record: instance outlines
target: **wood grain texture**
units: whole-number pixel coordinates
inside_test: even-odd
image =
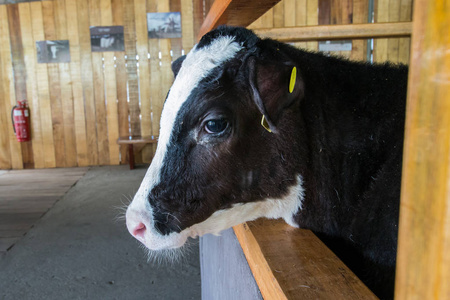
[[[20,88],[21,84],[16,84],[15,81],[18,78],[14,74],[15,63],[17,66],[17,58],[20,54],[16,54],[12,51],[17,43],[17,38],[10,39],[2,38],[2,48],[4,68],[3,69],[3,79],[6,80],[3,85],[5,94],[5,102],[7,118],[10,119],[10,113],[17,100],[16,93],[19,92],[19,96],[24,95]],[[23,167],[22,147],[15,137],[12,126],[8,126],[8,131],[11,159],[13,168],[22,169]],[[11,25],[9,21],[10,17],[15,17],[17,6],[13,5],[12,7],[8,6],[6,10],[6,16],[2,21],[3,33],[6,37],[10,36],[11,32],[14,32],[14,28],[10,28]],[[18,79],[22,82],[22,79]]]
[[[387,56],[389,61],[396,62],[398,62],[399,58],[399,39],[397,38],[392,38],[388,40],[388,52]],[[389,13],[388,18],[389,22],[398,22],[400,19],[400,1],[396,0],[390,0],[389,3]]]
[[[374,39],[374,43],[373,58],[374,62],[383,62],[387,61],[389,48],[388,47],[388,40],[384,38]],[[375,23],[382,23],[389,22],[389,0],[377,0],[374,8],[375,18]]]
[[[0,139],[0,169],[10,169],[12,166],[12,159],[10,151],[10,131],[12,131],[12,126],[10,118],[10,110],[11,108],[9,103],[10,93],[9,95],[10,87],[10,81],[8,69],[9,50],[5,47],[8,39],[8,34],[7,13],[6,6],[0,6],[0,126],[1,130]]]
[[[182,55],[182,38],[173,38],[175,39],[171,39],[171,55],[173,61]],[[181,0],[169,0],[169,11],[174,12],[181,12]],[[191,25],[193,22],[193,18],[192,13],[190,17],[191,21]],[[191,3],[192,5],[192,0]]]
[[[284,0],[284,26],[287,27],[292,27],[296,25],[296,1],[294,0]]]
[[[136,48],[139,59],[139,89],[141,108],[140,112],[141,116],[141,134],[145,136],[152,134],[152,105],[150,81],[150,70],[148,54],[149,54],[149,44],[147,24],[147,18],[146,14],[142,14],[142,11],[147,11],[147,0],[134,0],[135,14],[136,36]],[[153,147],[146,147],[142,152],[142,162],[150,162],[153,156]]]
[[[1,69],[0,168],[79,166],[116,163],[119,155],[121,163],[127,163],[127,149],[121,146],[120,155],[115,142],[117,136],[124,135],[158,134],[160,115],[165,95],[172,82],[171,62],[183,53],[188,53],[195,44],[200,25],[212,6],[219,5],[221,1],[174,0],[159,1],[149,0],[77,0],[71,1],[59,0],[55,1],[42,1],[2,6],[2,42],[0,56]],[[293,24],[297,27],[329,23],[333,20],[353,19],[353,23],[363,21],[368,1],[289,0],[278,4],[264,13],[251,27],[257,29],[278,28]],[[148,40],[146,30],[146,13],[154,11],[181,11],[183,38],[166,40]],[[125,32],[125,52],[105,53],[91,53],[90,25],[123,25]],[[32,143],[17,143],[10,124],[10,110],[18,98],[28,98],[31,110]],[[37,62],[36,42],[47,39],[69,39],[71,63],[41,64]],[[411,21],[411,0],[395,0],[399,3],[392,3],[388,0],[378,0],[376,6],[376,15],[389,14],[389,8],[396,7],[401,21]],[[237,0],[232,2],[226,11],[232,12],[231,17],[247,21],[245,14],[251,9],[251,14],[267,5],[268,0],[259,2]],[[405,62],[409,60],[409,36],[398,41],[398,61]],[[137,162],[150,161],[154,151],[153,147],[145,147],[142,152],[135,152]],[[364,41],[354,40],[353,59],[361,59],[364,51]],[[316,51],[318,42],[301,40],[295,45]],[[375,48],[375,57],[382,52],[380,47]],[[148,53],[153,53],[149,61],[144,62]],[[135,58],[139,53],[140,62]],[[389,54],[386,47],[385,58]]]
[[[192,8],[193,22],[192,20],[193,30],[193,34],[196,38],[199,34],[200,28],[208,11],[205,11],[204,1],[202,0],[181,0],[182,22],[189,21],[190,21],[185,15],[185,11],[187,6],[191,6]],[[184,29],[184,24],[183,27]],[[184,38],[184,33],[183,36]]]
[[[48,70],[46,64],[38,64],[36,66],[36,74],[39,102],[39,110],[41,122],[41,129],[43,140],[44,162],[44,167],[49,168],[56,167],[56,160],[54,142],[53,133],[52,112],[49,87]],[[42,3],[38,2],[30,3],[32,25],[33,29],[33,37],[34,41],[41,41],[45,40],[44,26],[42,6]]]
[[[160,66],[159,68],[160,72],[160,90],[160,94],[158,99],[152,100],[153,106],[153,111],[154,115],[161,116],[162,110],[164,104],[165,98],[173,82],[173,74],[171,68],[172,59],[170,51],[172,43],[171,39],[158,39],[159,44]],[[163,0],[161,1],[157,1],[157,12],[170,12],[170,4],[169,0]]]
[[[351,24],[353,21],[353,0],[345,0],[343,1],[338,1],[338,5],[335,8],[336,11],[340,12],[340,22],[335,24]],[[338,52],[340,56],[347,58],[347,59],[350,58],[351,52],[352,51],[342,51]]]
[[[103,165],[109,165],[109,154],[108,131],[106,116],[105,95],[105,91],[104,84],[105,86],[103,63],[103,52],[94,52],[91,54],[92,58],[92,74],[94,82],[93,86],[95,103],[96,136],[97,138],[98,160],[98,164]]]
[[[274,6],[273,9],[273,16],[274,18],[273,23],[274,27],[283,27],[284,25],[284,3],[282,2],[280,2]]]
[[[234,230],[243,250],[264,299],[377,299],[369,289],[310,231],[293,228],[281,220],[273,220],[262,219],[236,226]]]
[[[235,233],[245,255],[256,282],[264,299],[288,299],[278,281],[275,277],[274,273],[269,264],[261,248],[259,243],[250,229],[248,224],[244,223],[233,227]]]
[[[98,163],[101,165],[109,165],[109,153],[108,130],[106,115],[106,107],[104,71],[104,52],[91,52],[92,62],[92,74],[94,83],[93,86],[95,105],[95,115],[97,139],[98,159]],[[89,0],[89,14],[90,26],[102,26],[101,17],[101,8],[100,4],[101,0]]]
[[[127,86],[127,77],[126,70],[124,52],[115,52],[116,62],[116,82],[118,106],[118,114],[119,132],[119,136],[129,135],[129,129],[130,131],[128,117]],[[112,0],[113,22],[115,26],[123,26],[124,22],[123,16],[124,6],[123,0]],[[121,163],[124,164],[128,162],[127,157],[127,147],[123,146],[120,146],[120,151]]]
[[[55,157],[56,167],[65,167],[65,155],[64,132],[64,123],[61,100],[61,89],[59,73],[59,64],[55,63],[49,63],[47,66],[50,102],[51,108],[51,115],[53,134],[53,139],[55,151]],[[54,4],[57,2],[49,1],[43,1],[42,6],[44,26],[44,32],[45,40],[57,40],[55,23]]]
[[[226,24],[234,26],[248,26],[279,2],[279,0],[249,1],[245,0],[216,0],[212,6],[201,28],[197,40],[206,33],[211,30],[222,24]]]
[[[124,16],[125,32],[125,48],[127,59],[126,64],[127,68],[128,96],[128,104],[130,119],[130,131],[131,135],[141,135],[139,96],[139,83],[137,63],[138,64],[137,58],[136,39],[135,12],[134,1],[126,1],[125,4]],[[134,154],[135,159],[137,163],[142,162],[142,155],[136,151]]]
[[[117,96],[116,77],[114,56],[114,52],[103,52],[104,62],[104,69],[105,93],[107,124],[107,132],[109,155],[108,161],[110,165],[116,165],[120,163],[119,152],[119,148],[116,143],[116,141],[119,136],[118,111]],[[101,20],[101,26],[113,26],[113,18],[111,0],[101,0],[100,4]]]
[[[19,4],[8,6],[9,33],[10,37],[13,69],[14,77],[14,82],[16,101],[23,100],[27,98],[26,69],[24,59],[24,52],[22,40],[21,23],[19,11]],[[32,152],[32,142],[21,142],[18,146],[21,151],[22,162],[24,168],[33,168],[34,164]]]
[[[70,41],[70,53],[71,57],[70,68],[72,83],[74,119],[74,126],[76,149],[76,158],[78,166],[85,166],[89,165],[87,145],[86,120],[84,109],[84,99],[81,75],[81,59],[78,23],[78,9],[76,1],[67,1],[66,4],[67,28],[68,32],[68,37]]]
[[[319,0],[318,7],[319,12],[318,17],[319,17],[318,24],[321,25],[327,25],[331,24],[331,0]]]
[[[99,161],[97,140],[96,117],[96,108],[94,95],[93,76],[93,69],[91,52],[90,33],[89,27],[90,25],[89,4],[88,0],[77,0],[78,10],[78,29],[80,53],[80,61],[81,81],[83,89],[84,106],[86,127],[86,133],[87,155],[89,165],[97,165]]]
[[[270,28],[274,27],[274,13],[273,9],[269,9],[260,19],[261,19],[262,27],[265,28]]]
[[[193,0],[180,0],[182,19],[182,48],[185,54],[189,53],[192,48],[196,42],[197,34],[194,33],[195,24],[194,23],[194,11]],[[200,29],[197,30],[200,31]]]
[[[19,12],[19,5],[17,4],[7,6],[8,13],[9,29],[10,43],[14,76],[14,83],[16,99],[21,100],[26,99],[26,73],[23,55],[23,49],[21,31],[20,17]]]
[[[400,38],[399,41],[399,56],[398,60],[400,63],[409,64],[410,58],[410,47],[411,39],[409,38]],[[412,20],[412,0],[401,0],[400,9],[400,19],[399,19],[401,22],[410,21]]]
[[[194,6],[192,0],[169,0],[159,3],[155,1],[154,9],[147,9],[151,1],[139,0],[128,1],[120,0],[56,0],[2,6],[2,41],[0,59],[1,94],[0,141],[0,169],[32,167],[36,168],[106,164],[125,163],[127,159],[127,149],[122,147],[120,153],[116,141],[118,135],[135,134],[159,134],[159,117],[166,92],[172,81],[171,61],[181,55],[182,51],[189,52],[195,43],[194,28]],[[166,11],[182,11],[183,38],[163,41],[148,42],[146,11],[158,11],[158,6]],[[108,26],[112,25],[125,26],[125,52],[92,53],[89,26]],[[32,143],[18,143],[13,133],[9,113],[17,98],[28,98],[31,111]],[[35,42],[47,40],[69,40],[71,61],[67,63],[38,63]],[[152,146],[135,153],[138,162],[151,160],[154,150]],[[153,43],[158,65],[153,67],[154,75],[150,79],[151,71],[148,59],[149,47]],[[205,1],[205,10],[211,5],[213,1]],[[156,113],[153,109],[153,99],[157,99],[155,105]],[[139,53],[140,61],[135,58]]]
[[[64,128],[63,137],[65,152],[65,166],[68,167],[77,166],[77,160],[76,147],[74,123],[74,112],[71,71],[70,68],[70,63],[58,63],[61,92],[61,99],[62,117]],[[67,28],[66,4],[65,0],[54,1],[56,40],[69,40],[69,47],[70,45]]]
[[[311,26],[318,25],[318,16],[319,12],[318,5],[318,0],[307,0],[306,5],[307,5],[306,10],[307,10],[306,21],[306,25]],[[318,42],[307,42],[305,47],[309,50],[316,51],[318,50]],[[297,12],[298,10],[300,8],[297,8]]]
[[[161,102],[162,97],[163,97],[161,85],[161,76],[160,61],[161,63],[160,55],[161,55],[158,41],[154,39],[148,39],[149,60],[150,82],[151,99],[152,111],[152,135],[158,135],[160,127],[160,120],[163,102]],[[158,1],[152,0],[147,0],[147,10],[150,12],[158,12]],[[153,153],[156,151],[156,146],[146,146],[144,151],[148,151],[151,149]],[[183,21],[183,12],[182,14],[182,23]]]
[[[255,33],[261,36],[276,39],[280,41],[287,42],[321,40],[359,39],[374,37],[401,36],[408,36],[411,34],[412,22],[401,22],[397,23],[385,23],[381,24],[377,23],[371,24],[358,24],[336,25],[326,25],[288,28],[283,28],[261,29],[254,30]]]
[[[308,24],[308,17],[313,20],[314,14],[313,16],[309,16],[310,10],[311,10],[308,6],[308,1],[306,0],[297,0],[297,5],[295,17],[295,25],[296,27],[303,26],[307,26]],[[308,47],[306,42],[299,42],[294,44],[296,47],[300,48],[304,48]],[[317,15],[315,17],[316,23],[316,25],[318,20]],[[316,15],[317,13],[318,9],[316,7]]]
[[[128,94],[130,121],[131,135],[140,135],[141,131],[139,119],[140,112],[139,103],[139,91],[137,70],[136,49],[135,14],[134,1],[125,1],[124,18],[124,27],[125,49],[127,58]]]
[[[353,20],[352,20],[354,24],[359,24],[368,23],[369,6],[368,1],[364,0],[353,0]],[[357,61],[367,61],[367,40],[362,40],[358,39],[352,41],[352,50],[350,55],[350,59]]]
[[[31,16],[30,3],[21,3],[19,6],[19,12],[21,23],[21,32],[24,55],[24,63],[26,67],[26,86],[27,94],[26,98],[30,109],[31,119],[31,132],[33,149],[32,150],[33,160],[35,168],[42,168],[45,166],[44,159],[43,139],[41,129],[41,121],[39,111],[40,107],[39,102],[38,90],[36,78],[36,60],[35,41],[33,37],[33,30]]]
[[[417,0],[414,5],[411,63],[409,76],[407,108],[400,215],[395,299],[450,299],[450,129],[450,58],[449,54],[450,44],[450,1],[431,1]]]

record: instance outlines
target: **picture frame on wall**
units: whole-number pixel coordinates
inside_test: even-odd
[[[165,39],[180,38],[182,37],[181,22],[181,12],[170,12],[168,13],[147,13],[148,38],[153,39]]]
[[[94,52],[108,52],[106,51],[120,52],[125,50],[124,45],[124,26],[90,26],[91,44],[91,51]]]
[[[68,40],[46,40],[44,41],[36,41],[38,63],[66,63],[70,62],[70,46]]]

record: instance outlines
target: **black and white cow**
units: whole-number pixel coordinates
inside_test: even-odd
[[[292,226],[312,229],[381,297],[392,297],[395,269],[401,169],[407,76],[407,66],[375,65],[353,62],[304,51],[270,39],[261,39],[245,28],[221,27],[204,36],[188,55],[177,60],[172,66],[176,77],[167,97],[162,114],[159,142],[155,156],[140,187],[126,213],[127,226],[131,234],[148,248],[156,251],[183,246],[188,238],[221,231],[234,225],[261,217],[282,218]]]

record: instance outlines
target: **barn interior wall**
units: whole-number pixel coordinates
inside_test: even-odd
[[[412,4],[413,0],[283,0],[248,27],[254,29],[300,26],[329,25],[344,24],[358,24],[374,22],[407,22],[412,20]],[[409,64],[410,38],[389,38],[391,39],[359,40],[350,41],[352,45],[351,50],[345,51],[332,51],[330,54],[342,56],[352,60],[363,61],[383,62],[388,61]],[[299,43],[294,43],[295,46],[315,51],[319,49],[318,42],[303,42]],[[369,44],[369,57],[367,49]],[[374,12],[369,16],[370,12]]]
[[[163,102],[173,79],[170,64],[183,53],[187,53],[193,47],[199,28],[213,1],[209,0],[56,0],[0,5],[0,169],[45,168],[97,165],[113,165],[127,162],[127,151],[116,144],[118,136],[137,135],[157,135]],[[256,28],[355,23],[368,23],[369,0],[283,0],[249,27]],[[182,39],[148,39],[146,12],[164,12],[180,11],[182,19]],[[117,26],[124,26],[125,52],[91,52],[89,26]],[[374,22],[411,21],[411,0],[374,0]],[[409,38],[397,39],[380,39],[373,42],[373,59],[378,62],[388,60],[407,63],[409,59]],[[71,61],[67,63],[56,63],[42,64],[37,61],[36,40],[69,40]],[[15,138],[10,118],[11,110],[18,100],[28,99],[31,115],[32,141],[19,143]],[[366,60],[368,40],[354,40],[352,44],[352,50],[333,53],[357,60]],[[135,162],[150,162],[154,152],[154,146],[149,145],[144,147],[135,147]],[[318,50],[318,42],[295,43],[295,46]]]

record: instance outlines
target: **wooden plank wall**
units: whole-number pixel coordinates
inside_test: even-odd
[[[0,5],[0,169],[45,168],[96,165],[112,165],[127,162],[126,149],[120,149],[116,142],[118,136],[131,135],[157,135],[159,130],[159,118],[164,100],[173,79],[170,64],[184,52],[190,51],[194,43],[194,16],[200,24],[203,20],[203,13],[194,13],[194,6],[203,8],[202,0],[54,0],[6,5]],[[146,12],[182,11],[182,39],[148,39]],[[124,25],[125,52],[91,52],[89,26],[109,26]],[[38,64],[36,53],[36,40],[69,40],[71,63]],[[10,117],[11,110],[17,100],[28,99],[31,113],[32,142],[18,143],[14,135]],[[153,154],[153,145],[142,149],[137,149],[135,154],[137,162],[150,162]]]
[[[118,136],[135,135],[158,135],[160,115],[165,97],[173,79],[169,63],[192,48],[200,26],[214,0],[55,0],[5,5],[0,5],[0,169],[42,168],[96,165],[108,165],[127,163],[127,151],[118,147],[116,141]],[[262,28],[355,23],[368,23],[368,0],[283,0],[249,27]],[[181,11],[183,37],[179,39],[147,39],[146,12]],[[89,26],[124,25],[125,52],[91,52]],[[69,39],[71,59],[70,63],[48,64],[37,64],[35,41]],[[409,38],[397,39],[379,39],[374,42],[373,61],[390,61],[407,63],[409,59]],[[10,119],[10,111],[16,100],[28,99],[31,111],[32,142],[18,143],[15,138]],[[411,0],[374,0],[375,22],[411,21]],[[352,51],[333,53],[357,60],[367,60],[367,40],[353,40]],[[150,145],[143,148],[135,147],[136,162],[150,162],[155,148]],[[318,42],[305,42],[294,45],[312,50],[318,50]]]
[[[254,29],[318,25],[351,24],[357,24],[368,23],[369,15],[369,0],[283,0],[259,19],[248,27]],[[410,38],[392,39],[378,39],[374,41],[373,54],[373,62],[383,62],[389,60],[393,62],[409,63],[409,56]],[[412,0],[374,0],[374,22],[388,22],[411,21],[412,9]],[[363,61],[367,61],[367,40],[352,40],[352,51],[347,51],[333,52],[332,55],[339,55],[354,60]],[[295,46],[312,50],[318,50],[318,42],[308,42],[306,43],[294,43]]]

